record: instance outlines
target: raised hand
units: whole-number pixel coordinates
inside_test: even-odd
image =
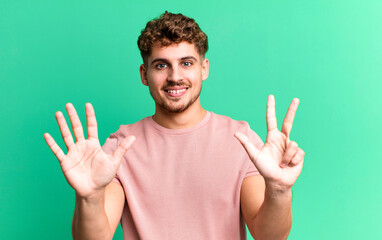
[[[277,128],[277,123],[275,111],[275,103],[274,96],[270,95],[268,98],[267,107],[267,138],[265,143],[261,149],[257,149],[243,133],[235,133],[235,136],[241,143],[246,150],[257,169],[264,178],[266,184],[281,190],[289,190],[294,184],[301,172],[305,153],[302,149],[298,148],[298,144],[294,141],[290,141],[289,137],[295,115],[299,102],[297,98],[293,99],[290,105],[287,113],[284,119],[281,132]]]
[[[71,133],[63,115],[60,111],[55,114],[64,141],[67,147],[68,151],[66,155],[56,143],[49,133],[45,133],[44,137],[48,145],[59,161],[63,172],[69,184],[76,192],[80,197],[90,197],[98,192],[103,190],[112,180],[115,176],[123,156],[135,140],[135,136],[129,136],[122,141],[112,155],[106,154],[102,149],[99,142],[98,135],[97,124],[93,107],[89,102],[85,106],[87,125],[88,139],[85,139],[82,126],[76,111],[72,104],[68,103],[66,107],[70,120],[72,128],[76,141],[74,143]]]

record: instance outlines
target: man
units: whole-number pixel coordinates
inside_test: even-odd
[[[68,152],[64,154],[49,134],[44,135],[47,143],[60,162],[62,170],[68,182],[76,192],[76,204],[71,231],[74,239],[111,239],[120,221],[123,229],[124,239],[245,239],[245,222],[255,239],[286,239],[290,231],[292,218],[291,205],[292,194],[291,189],[302,169],[304,153],[289,137],[298,103],[298,99],[293,100],[285,117],[281,132],[277,128],[274,96],[269,96],[267,106],[267,119],[268,133],[265,145],[249,127],[247,123],[209,112],[202,108],[199,97],[203,81],[208,78],[209,62],[205,55],[207,48],[207,38],[194,20],[179,14],[165,13],[159,18],[149,22],[139,37],[138,43],[144,63],[140,66],[141,82],[148,87],[155,102],[155,114],[134,124],[123,126],[108,138],[102,149],[99,143],[94,109],[90,103],[85,104],[87,123],[88,139],[84,138],[83,130],[75,109],[69,102],[66,106],[76,141],[75,143],[61,111],[55,114]]]

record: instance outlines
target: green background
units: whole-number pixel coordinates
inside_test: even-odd
[[[196,19],[209,38],[210,77],[203,83],[202,104],[208,110],[240,120],[246,120],[264,141],[266,134],[265,109],[267,94],[275,94],[279,126],[293,96],[301,99],[291,136],[306,152],[304,169],[294,188],[294,221],[289,239],[382,239],[381,222],[382,213],[381,144],[382,101],[380,95],[382,84],[382,1],[375,0],[351,1],[241,1],[151,1],[96,1],[0,0],[0,235],[2,239],[69,239],[71,221],[74,205],[74,194],[61,172],[58,162],[43,139],[43,132],[49,132],[64,147],[54,116],[55,111],[64,111],[65,103],[72,101],[84,121],[84,103],[92,102],[96,110],[101,143],[122,124],[132,123],[154,113],[154,105],[146,87],[141,84],[138,71],[141,60],[136,43],[137,37],[147,21],[159,15],[166,10],[183,13]],[[123,239],[120,228],[114,239]]]

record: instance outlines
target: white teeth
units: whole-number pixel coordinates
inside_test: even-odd
[[[186,89],[181,89],[183,90],[168,90],[168,93],[177,94],[181,93],[182,92],[186,91]]]

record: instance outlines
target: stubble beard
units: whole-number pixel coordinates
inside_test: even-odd
[[[187,110],[190,106],[194,104],[200,96],[201,92],[202,86],[200,86],[199,92],[186,103],[180,106],[174,106],[170,104],[169,104],[165,101],[156,101],[156,100],[151,91],[150,90],[150,94],[154,100],[156,104],[157,105],[169,113],[181,113]],[[171,100],[172,102],[176,102],[181,100],[180,98],[178,99]],[[176,85],[172,85],[170,86],[174,86]],[[188,86],[189,88],[192,86]]]

